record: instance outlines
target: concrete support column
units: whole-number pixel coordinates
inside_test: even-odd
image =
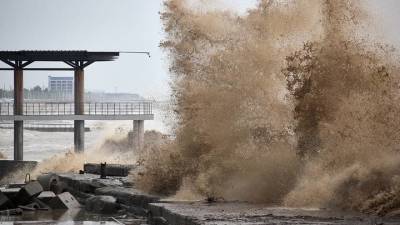
[[[14,115],[23,115],[23,103],[24,99],[23,92],[23,70],[20,68],[15,68],[14,71]],[[18,160],[22,161],[23,159],[23,121],[14,121],[14,160]]]
[[[76,68],[74,74],[74,100],[75,114],[78,115],[83,115],[84,113],[84,70],[80,68]],[[75,152],[83,152],[84,150],[84,135],[85,131],[84,126],[84,120],[75,120],[74,123],[74,146]]]
[[[143,149],[144,145],[144,120],[134,120],[133,123],[133,141],[134,149],[135,151],[139,151]]]

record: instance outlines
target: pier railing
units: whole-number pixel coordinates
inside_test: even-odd
[[[137,101],[135,102],[92,102],[84,103],[84,115],[148,115],[152,114],[152,101]],[[23,108],[23,114],[26,115],[74,115],[74,103],[64,102],[47,102],[43,103],[37,102],[30,102],[28,103],[24,103]],[[14,115],[14,107],[13,103],[0,103],[0,115],[5,116],[9,116]]]

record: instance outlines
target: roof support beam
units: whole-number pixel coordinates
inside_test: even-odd
[[[74,68],[75,69],[83,69],[88,66],[94,63],[96,61],[65,61],[63,62],[70,66]]]
[[[27,61],[23,63],[21,61],[20,68],[23,68],[33,63],[35,61]]]
[[[10,66],[14,68],[10,68],[10,70],[13,70],[15,68],[23,69],[25,67],[29,65],[35,61],[27,61],[25,62],[21,61],[17,61],[17,59],[14,63],[9,60],[0,59],[0,61],[1,61]]]
[[[8,60],[0,59],[1,61],[10,66],[14,68],[18,66],[17,65]],[[11,70],[13,70],[12,68]]]
[[[74,71],[74,68],[23,68],[23,70],[30,71]],[[0,71],[10,71],[14,70],[14,68],[0,68]]]
[[[75,63],[71,61],[65,61],[63,62],[70,66],[74,68],[76,67]]]
[[[84,68],[92,64],[93,63],[95,62],[93,61],[86,61],[88,62],[83,62],[81,68]]]

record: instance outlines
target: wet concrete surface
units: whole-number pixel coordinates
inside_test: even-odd
[[[353,213],[348,213],[319,209],[310,209],[290,208],[276,207],[236,202],[215,203],[197,202],[164,202],[160,203],[154,203],[150,204],[150,210],[155,217],[162,217],[166,219],[170,225],[179,225],[183,224],[190,225],[246,225],[293,224],[313,224],[336,225],[357,225],[361,224],[374,225],[396,225],[400,224],[400,218],[382,218],[374,217]]]
[[[146,218],[134,216],[135,215],[119,214],[101,214],[88,212],[83,209],[78,209],[74,210],[59,210],[45,211],[25,212],[21,215],[17,216],[0,216],[0,225],[25,224],[87,224],[91,224],[95,225],[100,224],[115,225],[126,224],[139,225],[146,224]]]

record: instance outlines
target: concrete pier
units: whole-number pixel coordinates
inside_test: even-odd
[[[23,51],[0,51],[0,61],[8,66],[0,68],[3,71],[14,71],[14,103],[0,103],[0,120],[9,121],[14,121],[14,160],[19,161],[23,161],[23,133],[25,120],[74,120],[74,147],[76,152],[80,152],[84,151],[85,145],[84,136],[85,130],[84,125],[86,120],[134,120],[135,128],[137,132],[136,138],[139,150],[143,147],[143,128],[144,120],[151,120],[155,118],[152,112],[152,103],[148,101],[143,101],[137,102],[133,101],[123,102],[90,102],[85,104],[84,99],[84,68],[96,62],[102,62],[113,61],[119,57],[120,52],[93,52],[84,50],[78,51]],[[74,103],[62,102],[32,102],[24,103],[23,94],[23,70],[32,71],[74,71]],[[31,67],[31,64],[37,62],[64,62],[68,67]],[[142,54],[150,54],[146,52],[136,52]]]
[[[144,120],[134,120],[133,123],[133,139],[134,149],[137,151],[139,151],[143,149],[144,145]]]
[[[76,68],[74,74],[74,99],[75,115],[83,115],[84,113],[84,70],[81,68]],[[84,135],[85,131],[84,124],[84,120],[74,120],[74,142],[75,152],[83,152],[84,150]]]
[[[14,71],[14,115],[23,115],[23,104],[24,100],[23,91],[23,70],[20,68],[15,68]],[[21,120],[18,120],[14,121],[14,160],[23,160],[23,121]]]

